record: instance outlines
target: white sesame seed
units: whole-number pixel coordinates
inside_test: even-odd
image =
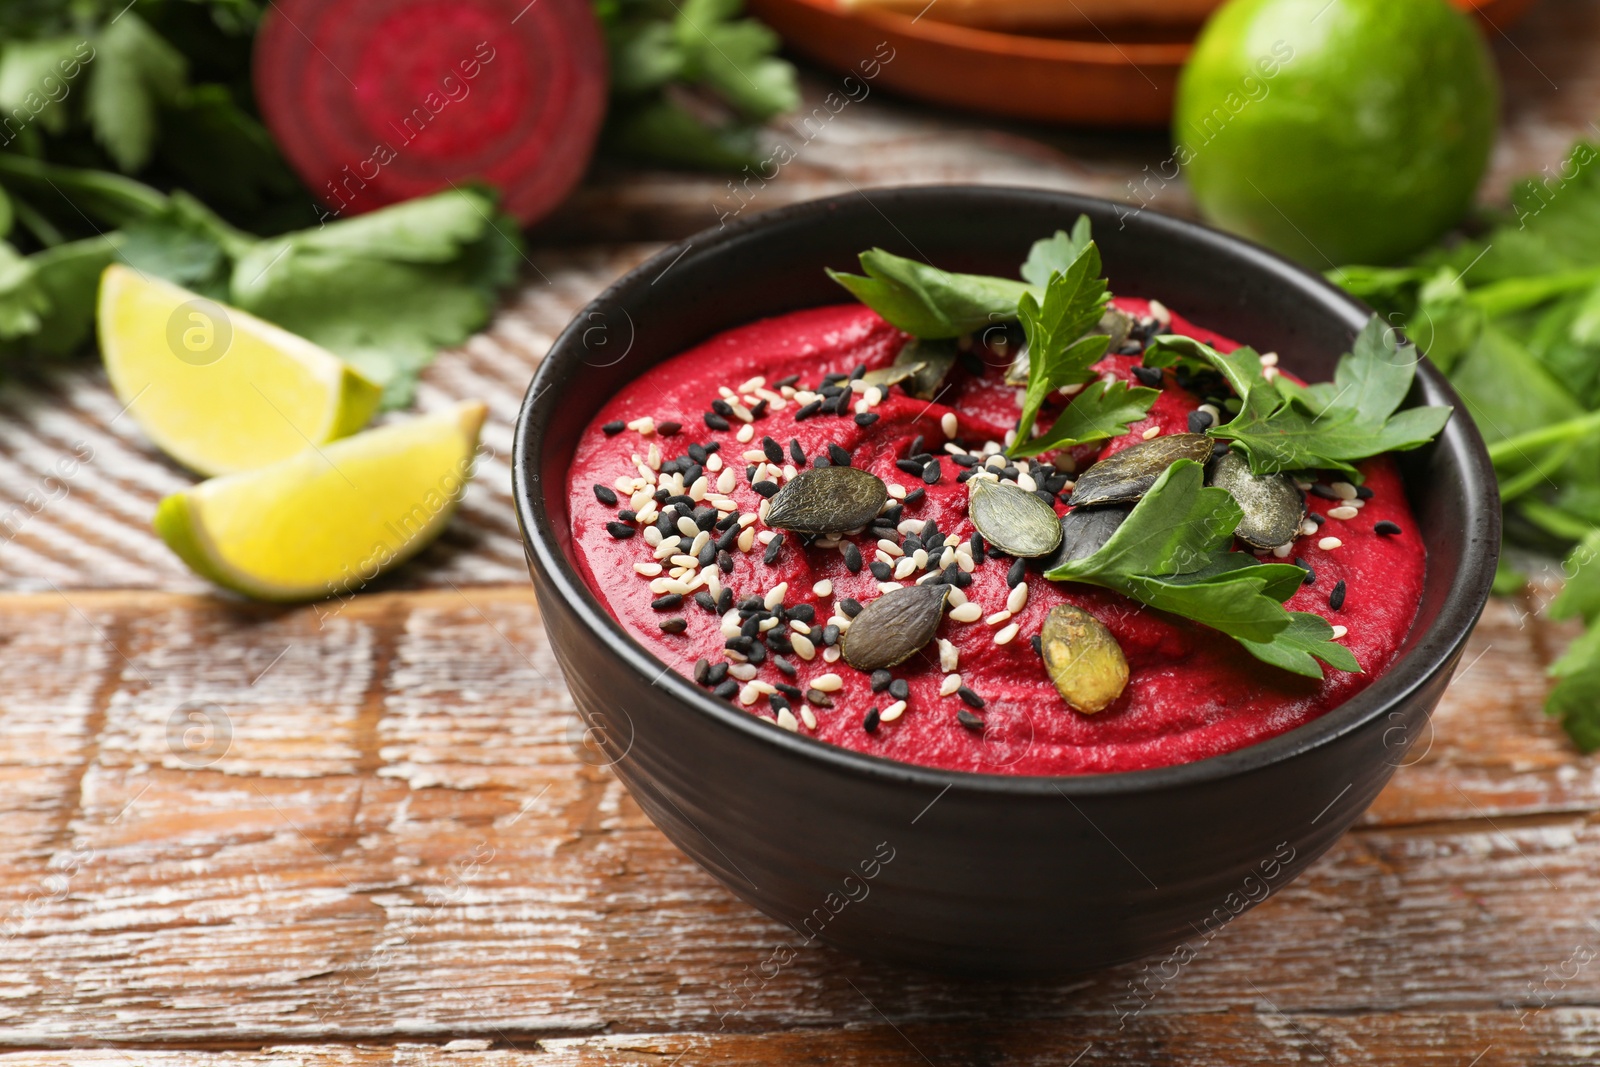
[[[947,697],[955,694],[962,684],[961,676],[957,673],[947,673],[941,682],[940,695]]]
[[[790,641],[796,653],[805,661],[810,661],[815,657],[816,651],[814,643],[806,635],[796,632],[791,634]]]
[[[982,609],[976,603],[968,602],[958,606],[949,612],[949,616],[953,621],[965,623],[975,622],[982,617]]]
[[[1326,551],[1330,551],[1341,547],[1342,542],[1338,537],[1329,536],[1321,538],[1318,542],[1319,549]]]
[[[1342,625],[1334,625],[1332,628],[1332,639],[1337,640],[1344,638],[1348,633],[1347,627]]]
[[[652,526],[646,526],[644,533],[644,541],[653,548],[659,546],[662,542],[662,535],[658,527]]]
[[[825,598],[831,596],[833,591],[833,585],[830,579],[823,579],[814,584],[811,591],[818,597]]]
[[[881,594],[886,594],[902,588],[902,586],[894,582],[881,582],[876,585]]]
[[[754,438],[754,427],[747,422],[736,432],[736,440],[740,443],[747,443]]]
[[[712,505],[714,509],[725,514],[733,512],[738,510],[738,505],[736,501],[724,496],[710,496],[707,501]]]
[[[947,438],[953,438],[957,435],[959,427],[957,416],[952,412],[948,412],[941,416],[941,430]]]
[[[648,452],[646,463],[653,471],[659,471],[661,460],[661,453],[659,448],[656,444],[652,444]]]
[[[681,568],[694,568],[698,567],[698,561],[697,557],[693,555],[676,554],[671,556],[669,561],[673,566]]]
[[[1264,380],[1269,381],[1275,380],[1281,373],[1278,367],[1272,366],[1262,367],[1262,376]]]
[[[755,473],[755,480],[761,480],[765,461],[765,454],[763,450],[757,449],[743,451],[741,458],[746,464],[757,464],[762,466]]]
[[[840,659],[841,653],[838,645],[827,646],[823,649],[822,656],[823,661],[827,663],[835,663]]]
[[[1280,559],[1288,558],[1292,554],[1294,547],[1293,541],[1277,546],[1272,549],[1273,556]]]
[[[733,411],[736,418],[747,424],[751,423],[754,417],[750,410],[742,404],[736,401],[729,401],[729,405]]]
[[[1273,367],[1277,365],[1279,361],[1279,355],[1275,352],[1269,352],[1260,354],[1259,360],[1262,367]]]
[[[907,706],[905,701],[896,701],[883,709],[879,715],[880,722],[891,722],[899,718],[904,712]]]
[[[704,466],[705,470],[712,473],[716,473],[724,469],[723,461],[720,454],[712,454],[708,458]]]
[[[1333,508],[1327,513],[1329,518],[1340,520],[1350,520],[1356,518],[1359,513],[1357,508],[1347,505],[1342,505]]]
[[[910,557],[903,557],[896,563],[893,573],[893,577],[897,580],[903,580],[910,576],[913,571],[916,570],[916,564],[914,558]]]
[[[798,722],[793,714],[786,707],[779,710],[776,719],[776,726],[793,733],[798,731]]]
[[[915,569],[919,570],[926,568],[929,560],[927,550],[919,548],[913,552],[911,558]]]
[[[1367,502],[1367,501],[1359,496],[1348,501],[1346,505],[1358,509],[1363,508]]]
[[[684,537],[693,538],[700,532],[698,526],[692,518],[688,516],[680,516],[676,523],[676,527]]]
[[[941,571],[948,567],[956,561],[956,553],[954,548],[946,547],[942,551],[937,564],[938,569]]]
[[[1310,490],[1313,483],[1300,479],[1294,479],[1294,485],[1303,492]]]
[[[1009,643],[1018,635],[1019,627],[1017,623],[1010,623],[995,634],[993,642],[997,645],[1004,645]]]
[[[760,698],[761,694],[755,687],[754,682],[747,682],[740,690],[738,694],[738,700],[741,705],[748,706],[754,705]]]
[[[768,545],[774,540],[777,535],[777,531],[771,530],[760,531],[756,536],[756,540],[763,545]]]
[[[996,626],[1001,624],[1010,620],[1013,614],[1008,610],[1003,609],[988,616],[985,620],[986,624],[992,626]]]
[[[957,669],[959,655],[958,651],[954,645],[946,639],[940,638],[938,642],[941,669],[947,672],[953,672]]]
[[[1007,610],[1013,614],[1022,610],[1029,600],[1029,587],[1026,582],[1022,582],[1012,589],[1007,599],[1006,606]]]
[[[1033,478],[1028,473],[1019,472],[1015,483],[1021,488],[1029,492],[1035,491],[1038,487]]]
[[[1353,500],[1358,498],[1358,494],[1354,485],[1346,481],[1336,481],[1331,483],[1329,487],[1340,499],[1348,501]]]
[[[1016,442],[1016,433],[1014,429],[1006,431],[1004,438],[1004,447],[1009,447]]]
[[[958,549],[956,556],[956,561],[958,566],[963,572],[972,573],[975,569],[976,563],[970,552],[964,553]]]
[[[736,542],[736,546],[741,553],[748,553],[753,546],[756,531],[752,525],[744,528],[738,537]]]
[[[737,487],[737,477],[735,473],[732,469],[725,469],[720,475],[716,484],[717,491],[721,494],[726,495],[732,492]]]
[[[1205,413],[1211,417],[1212,425],[1216,425],[1220,423],[1221,419],[1221,411],[1214,405],[1207,403],[1199,405],[1197,410]]]
[[[1309,519],[1302,522],[1299,531],[1300,536],[1306,537],[1315,536],[1318,532],[1320,528],[1317,524]]]
[[[889,498],[899,500],[903,500],[908,493],[904,486],[896,483],[891,483],[887,486]]]
[[[723,655],[731,663],[736,665],[749,663],[747,657],[741,652],[735,649],[725,649]],[[751,665],[750,670],[751,674],[742,680],[748,680],[748,677],[753,677],[756,668]],[[736,632],[734,636],[738,636]]]
[[[1005,457],[998,455],[990,455],[985,462],[985,466],[994,470],[1003,470],[1006,464]]]
[[[958,607],[968,603],[968,599],[964,591],[954,586],[951,586],[947,597],[947,605],[953,608]]]
[[[1144,431],[1141,435],[1144,440],[1150,440],[1159,435],[1161,431],[1159,426],[1152,426]]]
[[[1150,300],[1148,303],[1148,310],[1150,315],[1154,318],[1164,327],[1168,326],[1171,321],[1171,312],[1160,302],[1156,300]]]
[[[725,617],[721,625],[721,631],[725,638],[732,639],[740,636],[740,626],[736,612],[730,612],[734,617],[731,622]]]
[[[638,521],[642,524],[653,524],[659,516],[659,512],[653,501],[638,511],[637,516]]]
[[[765,610],[772,611],[783,603],[788,590],[788,582],[780,582],[767,593],[764,599]]]
[[[894,541],[885,538],[878,540],[877,545],[878,549],[893,558],[898,558],[904,555],[903,549]]]
[[[758,516],[753,513],[742,513],[738,519],[737,523],[741,528],[750,526],[757,521]]]
[[[662,574],[662,568],[659,563],[651,562],[636,562],[633,566],[636,573],[642,576],[649,577],[654,577]]]
[[[814,713],[808,706],[802,705],[800,715],[802,721],[808,730],[815,730],[817,726],[817,720]]]
[[[757,515],[762,522],[766,522],[770,509],[771,500],[763,499],[760,503],[757,510]]]
[[[843,686],[843,680],[838,674],[830,672],[818,676],[810,682],[810,687],[820,692],[827,693],[839,691]]]
[[[903,536],[916,534],[920,534],[925,525],[925,521],[918,519],[907,519],[900,522],[896,528],[897,532]]]
[[[1087,383],[1071,383],[1061,387],[1057,392],[1064,397],[1071,397],[1076,395],[1086,387]]]

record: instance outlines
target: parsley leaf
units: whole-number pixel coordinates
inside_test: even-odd
[[[1024,442],[1020,440],[1008,451],[1011,456],[1033,456],[1127,433],[1130,424],[1143,418],[1159,396],[1159,390],[1141,387],[1130,388],[1127,383],[1120,381],[1096,381],[1087,386],[1057,417],[1048,430]]]
[[[1332,628],[1320,615],[1287,611],[1282,605],[1300,586],[1304,572],[1289,564],[1258,564],[1247,554],[1230,551],[1234,531],[1243,513],[1226,490],[1204,487],[1202,465],[1182,459],[1167,469],[1103,546],[1090,556],[1067,562],[1045,573],[1047,578],[1096,585],[1228,634],[1259,660],[1303,676],[1321,678],[1323,673],[1319,660],[1340,671],[1361,670],[1350,650],[1332,640]]]
[[[987,326],[1017,320],[1019,301],[1030,291],[1026,283],[997,277],[949,272],[875,248],[859,255],[865,277],[829,270],[827,274],[892,325],[919,338],[933,339],[956,338]]]
[[[1549,614],[1552,619],[1581,618],[1587,628],[1547,670],[1557,680],[1547,697],[1546,712],[1560,718],[1564,728],[1580,750],[1587,753],[1600,748],[1600,626],[1595,625],[1600,618],[1600,530],[1593,530],[1574,548],[1563,565],[1567,580],[1561,592],[1550,605]]]
[[[1059,230],[1051,237],[1038,240],[1031,246],[1029,255],[1021,268],[1021,276],[1033,286],[1042,289],[1047,286],[1052,275],[1067,271],[1091,241],[1091,224],[1087,215],[1079,215],[1070,234]]]
[[[175,100],[187,83],[187,61],[181,53],[133,12],[129,11],[102,28],[95,42],[96,52],[90,65],[85,106],[93,131],[119,169],[126,173],[140,170],[151,157],[156,139],[158,106]]]
[[[1098,248],[1090,241],[1063,272],[1052,273],[1041,302],[1030,290],[1021,296],[1017,309],[1027,338],[1029,374],[1011,453],[1031,443],[1031,434],[1040,408],[1050,393],[1064,386],[1088,381],[1092,377],[1091,366],[1105,356],[1110,340],[1107,334],[1087,332],[1099,322],[1111,297],[1106,282],[1100,275],[1101,263]]]
[[[1414,449],[1437,437],[1452,413],[1449,407],[1420,407],[1397,411],[1413,381],[1418,354],[1411,344],[1401,342],[1393,329],[1375,315],[1357,338],[1352,352],[1340,358],[1333,382],[1301,387],[1280,377],[1271,381],[1262,373],[1256,354],[1247,348],[1225,355],[1193,339],[1170,336],[1157,338],[1152,365],[1169,365],[1181,357],[1203,361],[1224,375],[1241,398],[1241,411],[1230,421],[1208,431],[1215,439],[1230,440],[1248,456],[1253,473],[1266,474],[1297,470],[1329,469],[1355,474],[1354,461],[1387,452]]]

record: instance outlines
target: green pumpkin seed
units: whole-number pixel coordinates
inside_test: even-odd
[[[1268,549],[1288,543],[1296,538],[1307,513],[1305,498],[1289,477],[1282,473],[1260,476],[1252,473],[1247,459],[1238,452],[1231,451],[1212,461],[1207,470],[1207,484],[1227,490],[1242,509],[1243,517],[1235,531],[1236,536],[1254,547]]]
[[[911,378],[927,365],[923,362],[920,361],[906,364],[897,364],[868,371],[860,379],[867,385],[880,387],[886,390],[893,386]]]
[[[1166,470],[1180,458],[1205,463],[1212,453],[1212,441],[1205,434],[1185,434],[1160,436],[1124,449],[1094,464],[1078,478],[1069,501],[1074,507],[1136,502],[1149,490]]]
[[[1105,709],[1121,695],[1129,679],[1129,667],[1121,648],[1109,630],[1092,614],[1070,605],[1057,605],[1047,615],[1041,634],[1041,650],[1051,680],[1064,700],[1079,713],[1093,714]]]
[[[1117,505],[1095,508],[1075,508],[1060,519],[1062,541],[1058,549],[1041,563],[1046,572],[1067,562],[1091,556],[1103,546],[1131,512],[1132,505]]]
[[[953,339],[943,340],[914,339],[902,347],[894,362],[894,367],[915,367],[902,387],[910,396],[925,400],[934,399],[955,362],[957,353],[956,343]]]
[[[869,603],[852,621],[841,640],[842,657],[854,668],[864,671],[886,669],[904,662],[932,640],[939,626],[950,587],[941,583],[901,587]]]
[[[807,535],[835,534],[860,529],[876,518],[888,496],[887,485],[873,473],[852,467],[829,466],[804,470],[784,485],[771,499],[766,520],[767,526]]]
[[[975,477],[969,481],[969,515],[975,527],[990,545],[1009,555],[1026,558],[1048,555],[1060,545],[1062,536],[1061,526],[1054,509],[1035,494],[1022,489],[1013,483]]]

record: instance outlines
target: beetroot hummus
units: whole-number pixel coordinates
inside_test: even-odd
[[[621,624],[662,661],[753,714],[832,744],[909,763],[968,771],[1050,775],[1119,771],[1177,764],[1230,752],[1309,722],[1370,684],[1392,662],[1415,616],[1426,557],[1395,466],[1387,456],[1361,461],[1362,487],[1331,479],[1308,486],[1309,520],[1287,558],[1306,568],[1306,582],[1284,607],[1323,615],[1363,672],[1330,671],[1319,681],[1265,665],[1224,635],[1092,586],[1045,579],[1039,569],[975,547],[963,472],[991,462],[1017,420],[1020,390],[1004,381],[1009,357],[981,345],[959,356],[936,403],[914,398],[898,388],[852,394],[845,412],[817,411],[816,390],[891,364],[909,338],[866,307],[850,304],[791,313],[724,332],[627,384],[606,404],[577,445],[568,491],[575,555],[588,583]],[[936,640],[890,671],[868,672],[851,668],[838,651],[838,625],[893,584],[911,585],[901,553],[866,531],[816,543],[769,528],[757,517],[771,488],[819,462],[871,471],[890,487],[888,522],[927,553],[925,567],[955,567],[966,602],[978,605],[975,621],[941,620]],[[1060,603],[1082,607],[1108,627],[1126,656],[1129,678],[1119,698],[1099,714],[1083,715],[1064,703],[1046,671],[1036,639],[1047,611]],[[1155,436],[1188,432],[1201,400],[1168,371],[1150,413],[1122,436],[1041,461],[993,459],[1021,488],[1052,495],[1060,515],[1074,475],[1099,458]],[[1238,345],[1143,300],[1116,299],[1141,329],[1189,335],[1226,352]],[[1133,345],[1095,365],[1102,378],[1156,384]],[[728,654],[740,633],[757,635],[758,652]],[[698,575],[715,575],[685,593],[673,591]]]

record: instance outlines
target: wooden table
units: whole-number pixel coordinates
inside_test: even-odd
[[[223,599],[183,570],[147,529],[155,500],[190,480],[149,449],[93,368],[69,364],[6,383],[0,397],[0,675],[0,1045],[0,1064],[446,1064],[471,1067],[859,1062],[907,1064],[1312,1063],[1481,1065],[1587,1063],[1600,1046],[1599,774],[1542,715],[1543,667],[1571,635],[1540,618],[1538,593],[1491,604],[1428,736],[1363,821],[1305,875],[1204,945],[1176,976],[1144,963],[1068,983],[967,983],[869,965],[814,947],[769,979],[755,968],[793,933],[732,898],[654,831],[609,770],[584,763],[575,717],[526,580],[509,495],[511,424],[526,381],[556,330],[606,281],[659,246],[653,243],[713,223],[727,191],[721,178],[602,171],[533,243],[525,280],[486,334],[439,358],[419,395],[424,409],[472,395],[490,402],[486,458],[458,519],[439,544],[382,586],[345,604],[273,609]],[[844,110],[750,208],[903,180],[995,180],[1115,194],[1165,151],[1162,138],[1000,128],[877,97]],[[1509,176],[1555,162],[1600,108],[1600,5],[1549,0],[1496,48],[1509,87],[1508,125],[1484,196],[1502,196]],[[1159,191],[1162,207],[1188,210],[1181,185]],[[816,99],[830,82],[813,72],[807,92]]]

